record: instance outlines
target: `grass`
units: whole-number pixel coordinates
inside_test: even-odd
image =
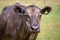
[[[57,4],[60,4],[60,3],[58,3],[59,2],[59,0],[56,0],[54,1],[54,0],[51,0],[49,1],[47,0],[47,2],[48,4],[45,5],[51,5],[52,8],[52,11],[48,15],[42,15],[41,22],[40,22],[41,24],[40,24],[40,30],[41,32],[39,34],[36,40],[60,40],[60,5],[57,5]],[[1,0],[0,0],[0,14],[4,6],[15,3],[16,1],[9,1],[9,0],[7,0],[7,2],[4,2],[5,3],[1,2]],[[41,2],[40,1],[36,1],[34,3],[38,3],[36,4],[37,6],[41,7],[41,8],[45,6],[42,0],[41,0]],[[20,2],[21,4],[28,5],[32,4],[31,0],[30,1],[27,1],[27,4],[26,4],[26,2],[24,2],[22,0],[20,0]],[[19,2],[19,0],[17,2]],[[10,2],[13,2],[13,3]],[[51,3],[54,2],[54,3]],[[8,4],[8,3],[10,3]],[[5,0],[4,0],[5,1]],[[57,4],[56,3],[57,3]]]
[[[38,36],[37,39],[38,40],[60,40],[60,5],[53,7],[53,9],[51,13],[47,15],[43,15],[41,21],[41,25],[39,26],[41,26],[40,30],[41,28],[41,31]]]

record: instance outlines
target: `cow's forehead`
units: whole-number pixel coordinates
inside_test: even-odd
[[[29,7],[25,10],[28,12],[28,11],[33,12],[40,12],[40,9],[36,7]]]
[[[28,7],[26,10],[26,11],[31,17],[32,14],[37,15],[40,13],[40,9],[36,7]]]

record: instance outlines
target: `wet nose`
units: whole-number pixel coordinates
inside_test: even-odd
[[[38,25],[34,25],[30,27],[32,28],[30,29],[34,30],[38,30],[39,26]]]

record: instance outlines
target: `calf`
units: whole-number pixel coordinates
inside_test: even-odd
[[[27,7],[24,6],[19,4],[20,3],[16,3],[15,5],[5,7],[3,10],[1,15],[0,16],[0,33],[1,37],[0,35],[0,40],[36,40],[36,38],[39,32],[40,32],[39,25],[39,21],[41,18],[42,14],[48,15],[47,14],[51,11],[51,7],[47,6],[42,9],[41,9],[38,7],[34,5],[31,5]]]

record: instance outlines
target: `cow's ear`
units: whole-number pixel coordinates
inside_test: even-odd
[[[15,6],[14,11],[17,13],[23,13],[23,9],[20,7],[19,6]]]
[[[44,7],[42,10],[41,8],[41,13],[46,15],[50,13],[48,12],[50,12],[52,8],[49,6]]]

